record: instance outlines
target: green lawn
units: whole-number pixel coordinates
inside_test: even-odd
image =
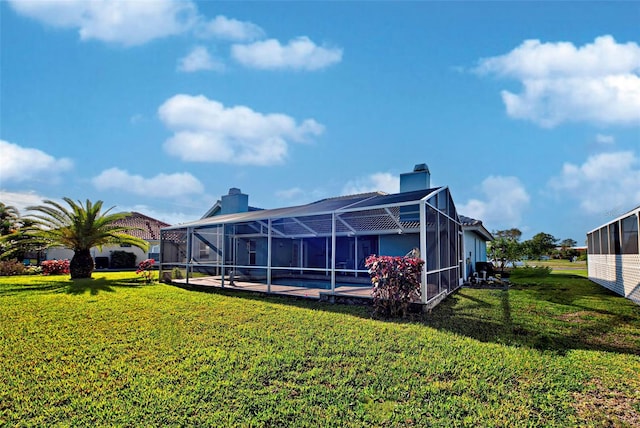
[[[65,277],[0,277],[0,426],[475,426],[640,426],[640,307],[568,272],[530,281],[538,284],[516,285],[509,290],[462,289],[439,305],[430,315],[409,321],[372,320],[368,308],[222,292],[206,293],[189,291],[166,285],[141,285],[134,273],[116,274],[95,273],[95,280],[71,282]]]

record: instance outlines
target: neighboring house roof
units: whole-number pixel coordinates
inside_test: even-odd
[[[142,214],[137,212],[132,212],[131,215],[114,222],[116,225],[131,228],[127,233],[133,236],[149,241],[156,241],[160,240],[160,231],[162,228],[169,227],[170,224],[161,221]]]
[[[471,231],[476,233],[487,241],[492,241],[495,239],[490,232],[483,225],[482,221],[465,216],[459,214],[459,218],[462,225],[463,230]]]

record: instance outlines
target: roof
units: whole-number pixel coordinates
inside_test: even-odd
[[[160,229],[167,227],[171,225],[137,212],[131,212],[131,215],[117,221],[113,224],[131,229],[127,233],[133,236],[149,241],[155,241],[160,239]]]
[[[218,216],[222,208],[222,204],[221,200],[217,200],[213,206],[208,210],[205,213],[201,218],[202,219],[208,218],[211,217]],[[249,205],[248,210],[249,211],[259,211],[264,209],[256,207],[250,206]]]
[[[483,225],[482,221],[465,216],[459,214],[459,218],[462,225],[463,230],[468,230],[476,233],[482,237],[487,241],[493,241],[494,239],[492,235]]]
[[[592,233],[601,228],[605,226],[620,220],[629,216],[635,213],[640,215],[640,205],[639,205],[634,208],[621,215],[620,215],[614,219],[610,220],[591,230],[587,232],[587,234]]]
[[[216,216],[174,226],[169,228],[176,229],[191,226],[201,226],[258,220],[285,218],[330,214],[334,212],[354,212],[390,206],[410,205],[442,189],[442,187],[392,194],[386,194],[379,192],[357,194],[324,199],[304,205],[231,214]]]

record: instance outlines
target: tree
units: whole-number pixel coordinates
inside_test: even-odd
[[[526,253],[530,259],[540,259],[544,255],[549,255],[555,248],[558,240],[552,235],[542,232],[535,235],[529,240],[525,242]]]
[[[18,226],[20,219],[20,215],[18,210],[14,207],[0,202],[0,236],[4,236],[14,232]]]
[[[522,235],[522,233],[519,229],[515,228],[510,229],[494,231],[493,234],[496,238],[508,238],[517,241],[519,241]]]
[[[56,202],[49,200],[45,200],[43,205],[28,207],[28,210],[38,212],[30,216],[33,223],[25,233],[31,239],[42,242],[46,247],[57,246],[63,246],[73,250],[74,254],[70,263],[71,279],[90,278],[94,268],[94,262],[89,251],[93,247],[100,247],[107,244],[128,244],[146,250],[149,244],[142,239],[126,234],[131,228],[115,225],[116,221],[128,216],[128,212],[110,213],[114,206],[101,213],[103,201],[97,201],[94,205],[88,198],[83,206],[80,201],[76,202],[66,197],[62,199],[69,205],[69,209]]]
[[[578,242],[572,239],[568,238],[563,240],[562,240],[559,245],[564,249],[569,249],[576,246]]]
[[[522,256],[522,245],[516,239],[507,237],[500,237],[490,242],[487,250],[489,258],[499,265],[495,266],[500,269],[501,272],[504,272],[504,268],[508,265],[520,260]]]

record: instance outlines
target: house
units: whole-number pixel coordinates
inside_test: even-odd
[[[112,266],[112,253],[116,251],[123,251],[127,253],[131,253],[135,255],[135,261],[132,266],[126,267],[135,267],[139,263],[148,258],[152,258],[159,262],[160,248],[160,236],[162,228],[170,226],[169,224],[137,212],[131,212],[130,215],[115,222],[116,225],[130,228],[127,233],[133,236],[143,239],[149,243],[148,251],[146,252],[139,248],[125,245],[106,245],[101,248],[95,247],[91,249],[91,254],[96,264],[96,268],[107,268]],[[53,247],[46,250],[46,260],[56,260],[71,259],[73,256],[73,250],[61,247]]]
[[[249,209],[248,196],[235,187],[199,220],[162,229],[160,268],[164,279],[177,269],[187,283],[206,279],[223,286],[240,282],[262,284],[265,292],[272,292],[278,286],[325,288],[331,295],[361,287],[371,287],[365,260],[370,255],[404,256],[417,250],[426,262],[422,277],[422,303],[437,302],[462,285],[467,275],[464,229],[448,187],[430,187],[430,171],[425,164],[419,164],[412,171],[400,175],[400,193],[390,194],[376,192],[328,198],[304,205],[274,209]],[[468,224],[469,242],[479,245],[470,251],[474,260],[486,259],[486,242],[483,248],[478,242],[490,235],[478,220]]]
[[[487,243],[494,239],[492,235],[484,226],[482,221],[461,215],[459,216],[462,226],[464,241],[465,273],[464,278],[467,279],[476,271],[476,264],[479,262],[487,262]]]
[[[640,258],[639,227],[640,205],[630,211],[607,223],[587,233],[588,261],[588,273],[589,279],[596,283],[632,300],[640,305]]]

